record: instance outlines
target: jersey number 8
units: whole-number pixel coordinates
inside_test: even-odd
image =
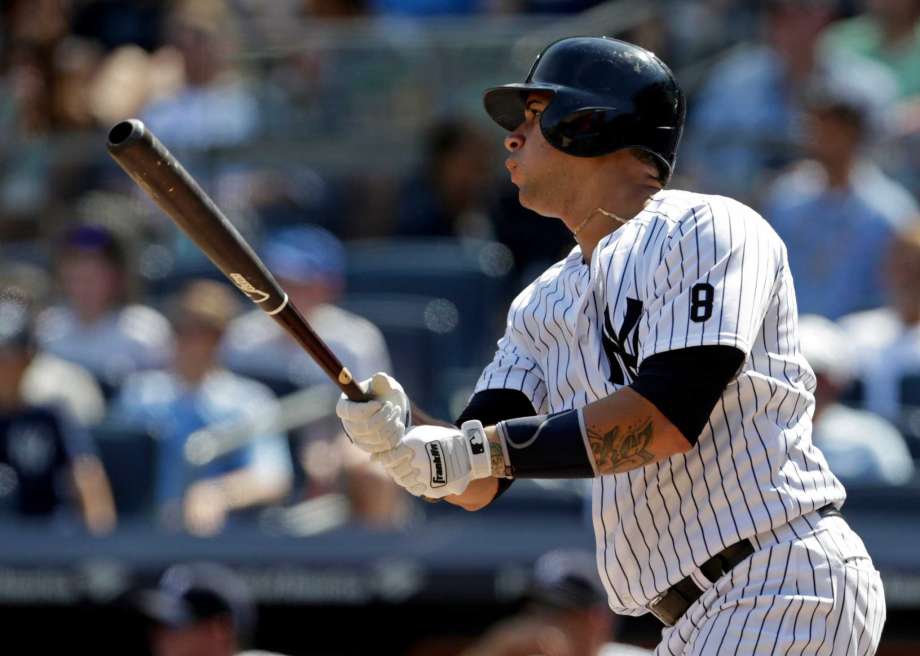
[[[700,323],[709,319],[712,315],[713,310],[714,290],[713,286],[708,283],[698,283],[692,287],[691,294],[690,317],[692,321]]]

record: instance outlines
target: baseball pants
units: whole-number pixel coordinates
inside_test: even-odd
[[[700,575],[693,578],[709,587],[675,625],[664,630],[654,656],[713,656],[721,654],[748,656],[861,656],[875,654],[886,617],[886,609],[882,582],[859,536],[840,517],[823,517],[812,513],[752,539],[756,552],[712,584]]]

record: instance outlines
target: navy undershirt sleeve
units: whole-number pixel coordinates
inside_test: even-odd
[[[637,379],[629,386],[654,405],[682,434],[690,444],[695,444],[709,417],[727,385],[737,374],[745,359],[745,353],[731,346],[711,345],[679,349],[656,354],[644,360],[639,369]]]

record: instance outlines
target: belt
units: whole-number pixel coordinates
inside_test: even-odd
[[[649,611],[668,627],[674,625],[687,610],[704,592],[691,577],[687,576],[656,597],[648,606]],[[727,547],[698,567],[700,571],[712,584],[757,550],[748,538]],[[837,516],[842,517],[841,512],[831,505],[819,508],[817,512],[823,517]]]

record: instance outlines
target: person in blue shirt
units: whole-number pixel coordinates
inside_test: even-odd
[[[688,118],[685,144],[678,175],[689,175],[702,192],[729,195],[743,200],[756,201],[774,175],[794,160],[805,128],[802,92],[816,79],[857,81],[872,92],[878,108],[884,108],[896,97],[897,85],[892,75],[880,64],[851,54],[828,55],[818,49],[818,37],[833,18],[835,7],[832,1],[769,0],[762,3],[763,37],[761,41],[736,47],[715,65],[699,92]]]
[[[917,205],[908,192],[884,174],[866,155],[868,143],[873,133],[868,97],[856,88],[830,82],[812,86],[805,102],[808,110],[808,158],[777,179],[770,189],[764,204],[764,214],[787,246],[791,270],[794,278],[799,311],[836,319],[846,314],[879,306],[884,301],[883,262],[893,235],[909,226],[917,212]]]
[[[222,369],[217,363],[218,348],[228,322],[237,314],[238,302],[234,292],[217,281],[195,280],[187,285],[173,306],[171,314],[176,334],[176,351],[170,369],[140,373],[127,380],[113,408],[113,421],[150,430],[158,439],[158,468],[156,496],[161,520],[167,528],[183,528],[193,533],[207,535],[221,530],[231,512],[267,505],[282,500],[291,489],[292,466],[286,438],[279,434],[256,435],[244,445],[201,466],[190,463],[186,456],[186,443],[194,431],[213,424],[240,419],[266,410],[276,403],[275,395],[262,384]]]

